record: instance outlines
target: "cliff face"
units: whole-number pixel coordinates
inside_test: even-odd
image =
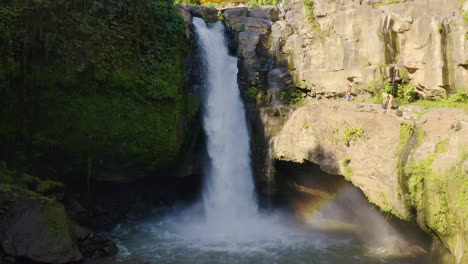
[[[343,91],[347,85],[352,84],[358,87],[384,77],[390,80],[398,70],[403,71],[412,79],[420,95],[425,98],[433,98],[454,92],[468,83],[468,41],[466,41],[467,25],[461,14],[468,9],[468,1],[418,0],[395,4],[385,4],[386,1],[320,0],[318,1],[296,1],[286,2],[283,7],[284,20],[272,25],[271,44],[271,52],[282,54],[297,81],[302,81],[318,95],[332,96]]]
[[[347,86],[353,86],[360,100],[374,81],[389,82],[405,79],[414,85],[419,98],[434,99],[455,93],[468,84],[468,25],[464,19],[468,10],[468,1],[418,0],[411,1],[335,0],[299,1],[284,1],[275,12],[275,7],[262,7],[268,15],[260,16],[256,10],[232,9],[224,12],[225,23],[234,34],[240,59],[240,79],[250,103],[250,116],[254,120],[253,134],[257,142],[263,138],[272,142],[272,156],[277,159],[298,162],[309,161],[319,165],[327,173],[341,175],[363,190],[369,199],[383,210],[408,220],[416,220],[420,226],[442,243],[446,251],[445,258],[434,257],[434,263],[468,263],[468,163],[467,159],[468,143],[468,115],[464,110],[401,106],[398,111],[382,110],[378,105],[349,103],[341,101],[303,99],[311,97],[318,99],[342,97]],[[288,104],[298,102],[291,109]]]
[[[278,159],[298,162],[309,161],[319,165],[326,173],[343,175],[366,194],[369,200],[377,205],[383,210],[408,220],[414,218],[422,228],[439,238],[455,257],[450,263],[466,263],[468,246],[467,212],[468,208],[468,154],[468,116],[463,110],[447,109],[428,109],[412,106],[401,107],[400,112],[387,113],[373,105],[361,104],[337,104],[329,103],[301,107],[294,112],[281,131],[273,140],[273,156]]]

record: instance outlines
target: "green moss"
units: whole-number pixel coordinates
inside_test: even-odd
[[[49,224],[50,232],[58,239],[62,239],[63,235],[68,233],[68,229],[67,216],[65,212],[63,205],[54,202],[50,202],[43,206],[43,212]]]
[[[351,141],[355,141],[358,139],[363,137],[364,135],[364,129],[361,127],[354,127],[354,128],[347,125],[345,125],[342,135],[342,141],[348,146]]]
[[[75,1],[62,1],[43,0],[39,1],[10,1],[0,3],[0,90],[2,90],[0,116],[0,159],[5,159],[11,167],[21,170],[35,170],[47,175],[57,176],[66,174],[87,175],[87,168],[103,167],[108,168],[116,164],[126,167],[136,167],[146,169],[156,169],[171,165],[180,150],[191,120],[199,110],[192,103],[192,96],[185,91],[184,84],[187,74],[185,59],[190,55],[190,43],[184,36],[185,24],[170,1],[144,0],[140,1],[118,0],[114,1],[94,0],[82,5]]]
[[[353,170],[349,167],[349,165],[351,162],[351,158],[347,157],[346,157],[342,159],[341,163],[344,168],[344,178],[349,182],[354,174]]]
[[[10,201],[8,202],[13,202],[21,200],[36,199],[48,201],[53,201],[54,199],[48,197],[29,190],[26,188],[22,186],[14,184],[0,184],[0,195],[1,200]]]
[[[395,155],[398,155],[402,153],[408,148],[408,144],[410,141],[415,131],[415,130],[414,126],[404,122],[400,124],[400,139]]]
[[[447,147],[449,143],[449,139],[444,139],[437,144],[435,152],[425,159],[415,163],[407,164],[404,168],[404,172],[408,180],[409,193],[406,195],[407,203],[410,207],[414,208],[418,211],[421,211],[429,205],[431,214],[426,216],[431,220],[431,225],[436,228],[437,232],[442,234],[446,234],[450,232],[451,225],[453,221],[449,211],[448,180],[447,176],[437,174],[433,172],[432,165],[439,154],[447,151]]]
[[[255,100],[258,93],[258,88],[256,86],[252,86],[248,88],[247,88],[245,92],[245,93],[249,100]]]
[[[345,167],[349,166],[349,165],[351,162],[351,158],[347,157],[346,157],[342,159],[342,165]]]
[[[468,219],[468,179],[464,170],[463,169],[463,165],[468,159],[468,152],[462,152],[460,156],[460,161],[454,168],[453,174],[456,182],[459,187],[458,191],[456,192],[455,199],[453,202],[454,209],[458,215],[459,221],[462,221]]]
[[[466,25],[467,23],[468,25],[468,11],[462,11],[461,14]]]
[[[388,0],[388,1],[381,3],[377,3],[376,6],[384,6],[396,4],[401,3],[403,3],[407,0]]]
[[[305,13],[304,15],[307,21],[313,26],[313,30],[316,32],[319,32],[320,30],[320,25],[316,20],[316,16],[314,12],[314,1],[312,0],[302,0],[303,3],[305,7]]]

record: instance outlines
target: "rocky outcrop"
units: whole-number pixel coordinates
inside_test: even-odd
[[[256,145],[262,140],[268,142],[272,138],[273,156],[277,159],[298,162],[309,161],[319,165],[325,172],[342,175],[364,191],[370,201],[376,204],[383,210],[408,220],[415,219],[421,227],[438,238],[450,254],[448,263],[464,263],[468,261],[467,198],[468,187],[467,170],[467,135],[468,116],[461,110],[435,109],[429,110],[414,106],[405,106],[394,112],[386,112],[377,105],[365,104],[344,104],[326,100],[305,107],[287,106],[290,101],[308,105],[308,100],[302,100],[307,96],[319,99],[342,97],[347,86],[353,86],[358,93],[367,93],[373,82],[400,82],[413,83],[420,98],[434,99],[454,93],[468,83],[468,41],[466,37],[468,27],[461,13],[468,11],[468,2],[433,0],[393,1],[371,0],[358,1],[346,0],[282,1],[277,12],[265,8],[261,10],[233,9],[224,11],[225,24],[234,34],[240,59],[240,79],[242,88],[258,92],[254,104],[250,103],[250,113]],[[292,75],[295,84],[284,72],[285,67]],[[260,156],[254,148],[254,158]]]
[[[216,22],[218,19],[218,12],[219,12],[216,8],[209,6],[189,6],[188,11],[191,15],[195,17],[199,17],[203,19],[207,22]]]
[[[272,57],[268,53],[268,37],[270,33],[273,22],[278,19],[279,9],[275,6],[256,6],[249,12],[247,8],[235,8],[226,10],[223,15],[225,24],[230,31],[234,33],[234,38],[238,45],[237,50],[240,57],[240,69],[241,84],[245,87],[266,82],[266,74],[273,63]]]
[[[281,131],[273,140],[273,156],[278,159],[298,162],[309,161],[319,165],[326,173],[342,175],[364,191],[369,200],[377,205],[383,210],[394,214],[404,219],[415,219],[421,227],[441,240],[452,255],[450,263],[466,263],[468,259],[468,176],[468,116],[463,110],[447,109],[427,109],[415,106],[403,106],[397,111],[385,112],[376,105],[360,104],[342,104],[330,102],[324,104],[315,104],[297,109],[286,123]]]
[[[454,92],[468,83],[468,42],[466,38],[468,27],[461,14],[467,3],[460,7],[458,1],[430,0],[419,0],[387,5],[385,1],[327,1],[317,0],[305,5],[300,1],[285,1],[281,9],[285,20],[277,21],[272,27],[270,53],[279,55],[286,61],[297,82],[303,82],[317,94],[329,97],[341,92],[350,84],[363,87],[374,80],[385,78],[391,82],[395,71],[402,69],[415,85],[421,97],[428,98],[441,97]]]
[[[25,257],[34,261],[48,263],[64,263],[81,260],[82,256],[76,245],[74,235],[71,231],[71,228],[63,206],[57,202],[33,195],[22,189],[8,189],[8,186],[2,186],[2,214],[0,217],[0,242],[3,249],[6,254],[17,257]],[[7,192],[15,192],[17,196],[30,197],[13,201],[9,201],[4,199]]]

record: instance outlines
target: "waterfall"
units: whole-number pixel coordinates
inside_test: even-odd
[[[224,33],[224,26],[219,22],[207,25],[201,18],[194,18],[193,22],[195,26],[201,56],[205,70],[203,114],[203,125],[207,140],[206,146],[209,161],[205,168],[206,181],[203,193],[203,201],[207,222],[220,223],[227,225],[234,221],[238,222],[243,219],[250,219],[258,214],[250,159],[250,145],[244,106],[240,96],[237,80],[237,58],[229,55],[227,44]]]

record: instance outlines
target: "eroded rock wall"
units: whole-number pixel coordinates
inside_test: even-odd
[[[408,220],[415,219],[422,228],[439,238],[452,255],[451,263],[468,263],[468,220],[467,216],[468,204],[468,116],[463,110],[449,109],[426,109],[415,106],[402,106],[400,111],[386,112],[375,105],[329,103],[311,105],[297,109],[273,141],[273,156],[278,159],[298,162],[309,161],[319,165],[326,173],[343,175],[355,185],[362,189],[370,201],[376,204],[383,210]]]
[[[315,0],[312,7],[304,5],[302,1],[285,1],[281,9],[284,19],[272,24],[271,42],[271,53],[280,54],[287,62],[297,82],[303,82],[317,94],[329,97],[341,92],[350,84],[365,85],[376,79],[392,77],[392,69],[405,68],[422,97],[433,98],[454,92],[468,83],[468,42],[466,36],[468,28],[461,15],[462,10],[468,9],[467,2],[462,6],[458,0],[415,0],[397,4],[381,5],[386,1]]]

